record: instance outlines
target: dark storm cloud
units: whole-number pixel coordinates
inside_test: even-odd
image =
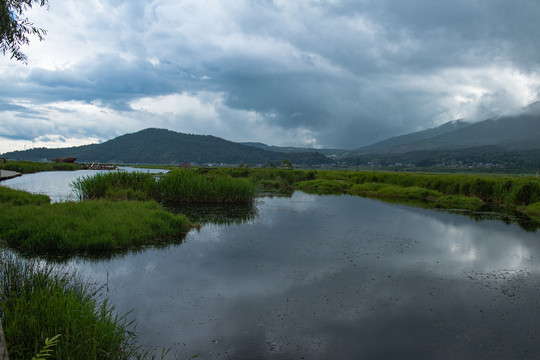
[[[102,1],[77,12],[66,7],[57,10],[66,18],[73,17],[73,37],[64,40],[64,50],[69,40],[89,56],[65,55],[72,57],[67,66],[30,67],[24,72],[7,72],[0,80],[11,85],[0,87],[0,98],[7,104],[16,104],[12,99],[23,99],[40,104],[75,101],[84,104],[99,104],[119,116],[136,118],[139,124],[155,125],[159,114],[137,110],[132,106],[134,101],[183,94],[200,100],[201,94],[214,94],[231,113],[221,108],[215,115],[232,129],[242,127],[243,141],[280,142],[274,135],[308,132],[308,139],[298,138],[298,146],[312,137],[316,144],[327,147],[355,148],[392,136],[423,129],[462,117],[475,120],[523,106],[538,99],[540,87],[539,1],[525,0],[514,2],[501,0],[465,1],[390,0],[386,1],[241,1],[226,3],[215,1]],[[238,117],[239,112],[256,112],[258,128]],[[174,125],[174,110],[162,109],[159,121],[168,110],[167,124]],[[205,99],[200,106],[221,106]],[[262,133],[260,129],[272,129],[272,137]],[[72,106],[57,110],[77,113]],[[206,122],[200,133],[209,131]],[[1,104],[0,111],[10,111]],[[126,120],[117,132],[126,127]]]

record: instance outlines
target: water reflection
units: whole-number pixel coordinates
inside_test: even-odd
[[[79,259],[70,263],[99,281],[105,282],[108,274],[111,301],[122,311],[131,310],[139,325],[140,342],[160,348],[172,346],[171,358],[183,359],[198,354],[205,359],[325,359],[378,358],[424,359],[532,358],[540,353],[540,345],[537,341],[540,321],[540,245],[537,235],[520,230],[517,226],[490,220],[479,222],[460,216],[348,196],[318,196],[296,193],[290,199],[264,198],[258,205],[258,216],[242,225],[208,225],[188,234],[182,246],[165,249],[153,249],[109,261],[91,262]]]
[[[243,205],[193,205],[185,204],[179,205],[169,204],[165,206],[165,208],[177,214],[185,214],[192,222],[204,225],[210,224],[229,225],[241,225],[254,220],[258,214],[256,204]]]

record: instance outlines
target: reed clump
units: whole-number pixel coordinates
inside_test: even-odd
[[[0,237],[11,247],[30,254],[48,254],[69,255],[85,253],[94,254],[151,244],[166,236],[186,234],[191,227],[190,221],[183,215],[176,215],[165,210],[156,201],[126,201],[112,202],[104,200],[90,200],[82,202],[71,202],[36,205],[4,206],[0,207]]]
[[[0,163],[0,169],[18,172],[24,174],[40,172],[49,171],[69,171],[80,170],[81,167],[77,164],[69,163],[43,162],[21,161],[8,161],[4,163]]]
[[[10,360],[30,359],[37,354],[43,353],[43,349],[47,347],[52,358],[59,359],[120,359],[145,358],[149,354],[135,344],[135,338],[129,334],[134,328],[134,324],[126,319],[126,315],[117,315],[113,306],[106,301],[98,301],[98,291],[94,289],[75,274],[70,274],[61,269],[56,269],[37,260],[26,260],[9,253],[0,253],[0,300],[1,318]],[[54,339],[56,341],[45,343],[46,339]]]
[[[170,203],[192,203],[235,204],[249,204],[253,202],[256,196],[255,186],[250,180],[214,174],[207,175],[184,169],[175,169],[160,177],[157,183],[157,188],[163,202]]]
[[[50,199],[48,196],[39,194],[33,194],[23,191],[0,186],[0,202],[3,206],[16,205],[14,206],[23,205],[42,205],[50,203]]]
[[[49,253],[59,255],[71,255],[79,253],[99,253],[105,251],[119,250],[154,243],[162,238],[186,233],[193,225],[184,215],[176,215],[165,210],[156,201],[122,201],[114,202],[103,200],[91,200],[80,202],[65,202],[52,204],[46,195],[34,195],[29,193],[0,186],[0,237],[8,246],[30,254],[40,254]]]
[[[87,176],[79,178],[70,185],[76,192],[80,200],[97,199],[104,198],[114,200],[124,199],[131,200],[148,200],[157,196],[156,178],[151,173],[137,172],[119,171],[98,173],[92,176]]]
[[[121,171],[97,174],[91,177],[78,178],[72,185],[81,200],[105,198],[111,200],[127,199],[140,200],[152,199],[164,203],[239,204],[248,204],[253,202],[256,196],[256,190],[253,182],[248,180],[215,173],[203,173],[185,169],[175,169],[156,178],[152,174],[136,172],[129,173]]]

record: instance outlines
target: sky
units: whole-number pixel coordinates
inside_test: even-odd
[[[49,0],[49,9],[34,6],[27,14],[33,24],[48,31],[44,42],[35,38],[21,50],[29,57],[27,65],[0,54],[0,153],[37,147],[64,147],[103,142],[123,134],[150,128],[164,128],[184,133],[218,136],[236,142],[261,142],[271,145],[355,149],[390,137],[434,127],[456,119],[476,121],[515,111],[540,99],[540,0],[250,0],[87,0]]]

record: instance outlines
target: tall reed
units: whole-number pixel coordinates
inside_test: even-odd
[[[139,196],[149,199],[156,196],[156,181],[153,174],[141,172],[128,172],[119,170],[115,172],[108,172],[98,173],[92,176],[87,176],[79,178],[72,183],[71,186],[77,194],[80,200],[104,198],[114,198],[119,196],[124,191],[131,190]]]
[[[113,199],[153,199],[167,203],[198,203],[229,204],[252,203],[256,195],[255,187],[252,182],[246,179],[233,178],[225,175],[203,174],[187,169],[174,169],[156,179],[152,174],[135,172],[131,173],[123,172],[117,172],[99,173],[91,177],[78,178],[72,185],[81,200],[102,198]]]
[[[202,203],[229,204],[252,203],[256,195],[255,187],[252,182],[246,179],[240,179],[227,176],[213,176],[203,175],[190,170],[182,169],[177,169],[169,172],[158,179],[157,186],[163,202],[184,203]]]
[[[56,346],[52,350],[56,359],[127,359],[141,357],[144,353],[135,343],[133,337],[129,335],[128,330],[134,330],[134,324],[126,319],[126,315],[116,314],[114,307],[106,301],[99,301],[97,291],[92,291],[92,287],[75,274],[67,273],[65,269],[57,269],[38,260],[25,260],[10,253],[0,253],[0,297],[1,317],[10,359],[30,359],[44,347],[46,338],[52,338],[59,335]]]

